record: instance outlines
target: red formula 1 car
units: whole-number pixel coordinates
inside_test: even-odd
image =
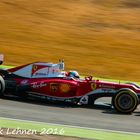
[[[140,101],[140,87],[137,85],[133,83],[123,84],[111,82],[108,82],[97,80],[92,79],[92,76],[87,77],[84,79],[80,79],[80,78],[68,75],[63,71],[64,69],[64,62],[60,61],[58,64],[48,63],[37,62],[17,67],[4,70],[5,69],[0,69],[0,96],[4,96],[10,93],[10,94],[24,97],[31,96],[43,98],[47,100],[56,101],[61,101],[68,102],[81,105],[84,104],[89,104],[93,105],[95,100],[98,98],[103,97],[112,97],[112,104],[117,111],[123,113],[130,113],[134,111],[138,105]]]

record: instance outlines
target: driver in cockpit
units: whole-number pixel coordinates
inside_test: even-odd
[[[68,71],[70,72],[66,72],[66,77],[68,77],[78,79],[80,78],[79,73],[76,71]]]

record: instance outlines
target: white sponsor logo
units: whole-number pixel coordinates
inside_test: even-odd
[[[114,89],[116,87],[112,85],[100,84],[99,87],[104,88],[113,88]]]
[[[46,76],[48,74],[44,73],[36,73],[33,75],[40,76]]]
[[[39,82],[41,83],[35,82],[33,83],[32,84],[32,88],[41,88],[46,86],[48,85],[44,82]]]
[[[22,83],[21,84],[25,85],[26,84],[28,83],[28,80],[24,80],[20,82]]]

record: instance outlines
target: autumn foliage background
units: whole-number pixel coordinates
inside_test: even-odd
[[[91,74],[100,77],[129,80],[140,81],[140,9],[140,0],[0,0],[0,53],[4,53],[5,57],[5,65],[18,65],[28,63],[35,61],[46,61],[57,62],[58,59],[65,59],[66,70],[78,70],[81,75],[89,75]]]

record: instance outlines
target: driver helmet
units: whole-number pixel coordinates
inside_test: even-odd
[[[77,71],[69,71],[68,74],[69,77],[77,78],[81,78],[80,77]]]

